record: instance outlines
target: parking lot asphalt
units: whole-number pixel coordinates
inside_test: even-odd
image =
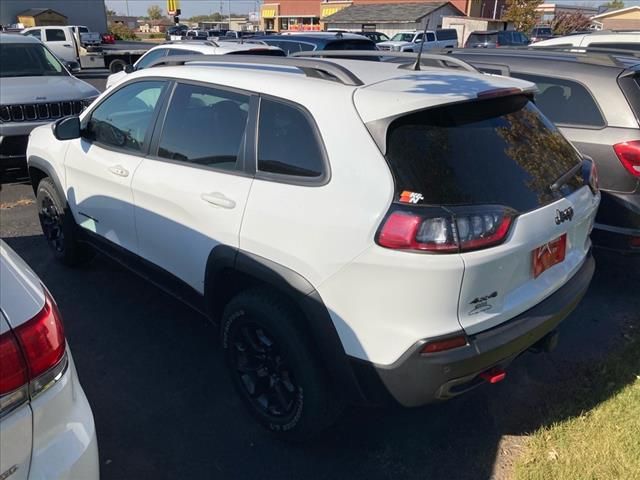
[[[549,406],[559,401],[571,405],[561,386],[578,374],[584,366],[596,365],[623,340],[627,328],[640,328],[640,259],[597,253],[597,272],[585,299],[561,326],[559,347],[552,354],[522,355],[509,369],[506,381],[494,386],[485,386],[449,402],[416,409],[348,409],[338,426],[312,442],[301,445],[282,444],[260,428],[245,411],[223,367],[215,329],[200,315],[101,255],[79,269],[69,269],[54,261],[41,234],[32,190],[27,184],[4,184],[0,196],[0,236],[26,260],[53,293],[64,317],[65,328],[81,381],[95,414],[100,453],[102,479],[280,479],[285,478],[326,479],[502,479],[528,432],[556,419],[548,416]],[[105,78],[88,78],[99,85]],[[581,414],[568,409],[567,415]]]

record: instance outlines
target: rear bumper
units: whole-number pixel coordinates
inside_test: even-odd
[[[352,359],[352,365],[362,388],[372,403],[379,403],[390,396],[405,407],[413,407],[457,396],[483,383],[480,374],[494,367],[505,367],[519,355],[554,331],[561,321],[567,317],[586,293],[596,267],[593,258],[590,254],[581,268],[564,286],[539,304],[515,318],[496,327],[469,337],[467,346],[435,354],[421,355],[420,350],[426,340],[419,341],[395,363],[389,367],[377,366],[360,360]]]
[[[591,236],[594,246],[626,253],[640,253],[640,191],[628,194],[620,193],[602,192],[602,197],[593,232]]]

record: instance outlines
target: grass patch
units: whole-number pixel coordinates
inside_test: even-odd
[[[564,385],[556,397],[564,400],[554,405],[553,396],[549,397],[552,423],[539,429],[532,434],[521,457],[516,462],[514,475],[517,480],[545,480],[552,479],[573,480],[620,479],[629,480],[640,479],[640,335],[627,336],[627,344],[598,367],[587,370],[574,381]]]

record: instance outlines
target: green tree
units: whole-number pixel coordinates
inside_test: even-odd
[[[516,30],[524,32],[529,32],[534,27],[538,20],[539,16],[539,12],[536,11],[537,7],[542,3],[542,0],[507,0],[506,4],[507,8],[503,16],[503,19],[514,23]]]
[[[624,8],[625,6],[624,1],[622,0],[612,0],[602,6],[608,7],[606,8],[610,10],[615,10]]]
[[[147,10],[147,12],[149,19],[154,20],[158,20],[162,18],[163,14],[163,12],[161,8],[157,5],[151,5]]]

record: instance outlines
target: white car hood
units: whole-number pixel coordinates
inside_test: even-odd
[[[72,76],[36,76],[34,77],[12,77],[0,78],[0,104],[5,105],[28,103],[35,103],[76,100],[99,96],[99,91],[87,83]]]

